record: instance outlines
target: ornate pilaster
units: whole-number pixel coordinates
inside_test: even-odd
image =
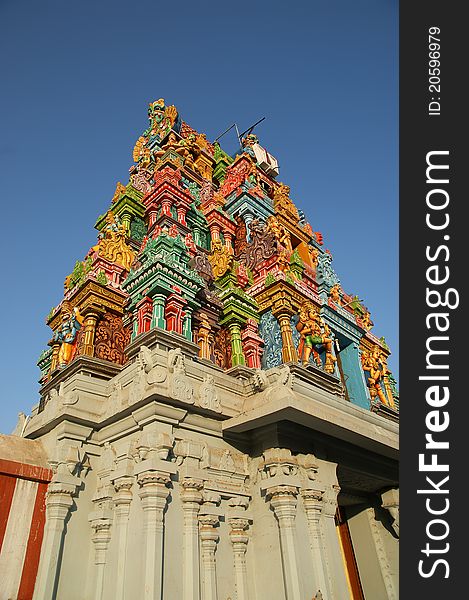
[[[368,508],[366,512],[370,526],[371,534],[375,548],[376,554],[384,583],[388,600],[397,600],[398,596],[393,575],[391,569],[391,567],[382,536],[379,525],[375,518],[375,512],[373,508]]]
[[[126,555],[130,507],[132,500],[132,487],[134,478],[129,476],[122,476],[114,480],[114,486],[115,492],[114,499],[115,521],[115,531],[118,556],[117,560],[115,600],[125,600],[125,583]]]
[[[323,496],[323,532],[326,552],[325,553],[325,559],[328,577],[330,594],[331,599],[342,600],[342,598],[348,598],[349,592],[344,566],[341,547],[335,521],[337,509],[337,497],[340,491],[340,487],[334,484],[327,488]]]
[[[245,518],[233,517],[229,519],[230,531],[230,538],[233,550],[235,581],[237,600],[249,600],[247,577],[246,555],[249,538],[247,534],[247,530],[249,526],[249,520]]]
[[[144,547],[144,572],[143,591],[140,596],[143,600],[161,600],[163,592],[162,588],[163,574],[164,511],[169,493],[168,488],[171,482],[171,475],[177,471],[175,465],[167,460],[169,451],[172,446],[172,437],[167,433],[151,428],[142,434],[132,453],[133,457],[138,463],[134,470],[139,488],[138,494],[141,500],[143,512]]]
[[[96,312],[89,312],[85,317],[83,325],[84,330],[83,339],[83,354],[90,356],[94,356],[94,346],[96,327],[99,316]]]
[[[67,518],[74,503],[73,498],[77,491],[81,481],[75,474],[80,468],[80,460],[77,448],[62,447],[57,448],[58,458],[50,463],[55,473],[49,486],[46,496],[46,519],[39,563],[33,599],[38,600],[51,599],[55,598],[55,588],[60,566],[61,547]]]
[[[111,539],[112,512],[110,508],[112,500],[111,501],[112,492],[109,485],[99,489],[92,501],[98,509],[91,513],[89,519],[93,532],[92,539],[95,549],[95,556],[94,563],[96,567],[95,594],[95,599],[99,600],[103,597],[104,587],[104,576],[107,550]]]
[[[295,521],[297,506],[297,501],[298,487],[289,485],[280,485],[267,489],[267,497],[270,498],[270,502],[278,522],[280,537],[281,554],[285,586],[286,596],[286,600],[303,600],[302,582],[299,561]]]
[[[112,521],[110,518],[94,519],[91,524],[93,531],[92,539],[95,549],[95,559],[94,561],[97,568],[95,594],[94,598],[97,600],[101,600],[103,596],[104,586],[104,572],[106,561],[107,550],[111,539],[111,529]]]
[[[183,589],[182,600],[199,600],[200,596],[199,581],[199,542],[198,515],[202,498],[201,491],[204,485],[202,480],[191,478],[185,478],[181,483],[180,493],[184,518],[183,549]]]
[[[107,559],[107,550],[111,539],[113,516],[113,502],[114,488],[110,482],[110,475],[115,466],[115,460],[116,456],[114,447],[107,443],[104,446],[100,459],[96,467],[96,473],[98,478],[97,489],[92,499],[94,509],[90,514],[88,518],[93,532],[92,539],[94,546],[94,580],[95,586],[94,599],[101,600],[104,594],[104,585],[105,571]]]
[[[158,327],[164,330],[166,324],[164,315],[165,311],[165,305],[166,297],[161,294],[155,294],[152,299],[153,299],[153,308],[151,324],[151,328]]]
[[[138,493],[141,499],[144,517],[145,558],[144,563],[144,590],[142,598],[146,600],[162,599],[163,556],[164,511],[169,493],[170,476],[167,472],[149,469],[139,473],[137,479],[140,489]]]
[[[215,528],[219,525],[219,519],[217,515],[205,514],[199,516],[201,548],[201,561],[203,577],[202,578],[202,596],[203,600],[217,600],[216,562],[215,555],[219,535]]]
[[[192,341],[192,310],[190,307],[186,306],[185,311],[185,313],[183,321],[182,333],[187,340]]]
[[[57,368],[58,364],[58,357],[60,349],[61,343],[56,341],[52,341],[48,343],[51,346],[52,350],[52,354],[50,367],[49,372],[52,373]]]
[[[228,323],[231,341],[232,355],[232,366],[245,365],[245,359],[243,351],[241,333],[241,329],[239,324],[235,322]]]
[[[322,505],[324,489],[310,488],[308,489],[302,489],[301,494],[306,514],[308,525],[310,545],[312,557],[313,572],[315,589],[322,594],[326,600],[329,588],[327,580],[326,566],[324,560],[324,549],[320,525],[320,521],[323,503]]]
[[[202,319],[197,332],[197,342],[200,349],[199,356],[205,359],[210,360],[212,355],[212,349],[211,336],[212,330],[209,322],[206,316],[203,314]]]

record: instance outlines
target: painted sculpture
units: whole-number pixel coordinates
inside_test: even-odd
[[[58,342],[60,346],[57,359],[59,368],[65,367],[73,358],[76,351],[77,341],[77,336],[83,322],[83,318],[76,307],[72,308],[71,304],[65,301],[62,305],[61,314],[61,324],[54,334],[53,338],[53,342]]]
[[[318,347],[323,346],[325,351],[325,355],[324,370],[329,373],[334,373],[334,365],[337,359],[333,356],[332,349],[332,340],[330,336],[330,329],[320,316],[318,309],[311,301],[305,301],[300,308],[298,325],[296,327],[300,334],[300,341],[298,347],[298,353],[303,365],[308,365],[311,353],[314,353],[314,359],[317,365],[321,367],[322,363],[318,351]]]
[[[40,363],[43,384],[75,360],[85,356],[121,365],[127,364],[126,347],[150,330],[166,330],[199,346],[201,360],[212,361],[225,370],[277,368],[286,363],[314,372],[319,370],[341,381],[347,398],[364,408],[397,414],[399,396],[396,381],[387,366],[389,347],[372,333],[372,317],[360,299],[345,292],[334,269],[332,253],[324,247],[322,233],[315,231],[294,203],[290,186],[276,181],[278,168],[273,169],[266,157],[274,158],[262,147],[256,134],[251,132],[242,140],[242,153],[231,156],[181,119],[176,108],[160,98],[148,105],[148,125],[134,144],[128,184],[116,184],[110,204],[97,221],[98,241],[75,266],[65,281],[63,300],[48,315],[47,322],[54,332],[49,349],[41,354]]]

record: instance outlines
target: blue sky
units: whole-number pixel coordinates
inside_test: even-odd
[[[268,117],[256,130],[261,142],[280,161],[280,180],[290,185],[293,201],[305,212],[314,229],[322,232],[345,292],[358,294],[373,315],[375,335],[384,335],[393,352],[389,366],[398,373],[398,0],[312,0],[300,2],[166,2],[105,0],[80,2],[0,0],[2,93],[0,97],[0,136],[2,215],[1,255],[3,262],[1,305],[1,367],[0,432],[9,433],[15,425],[18,411],[27,412],[38,400],[36,359],[52,334],[44,322],[49,310],[61,300],[65,277],[96,241],[95,218],[106,210],[118,180],[126,182],[135,140],[147,126],[147,103],[160,97],[176,105],[183,119],[213,140],[236,120],[242,131],[263,116]],[[234,150],[235,140],[226,138],[228,150]]]

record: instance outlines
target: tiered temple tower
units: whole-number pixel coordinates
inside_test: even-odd
[[[289,187],[278,180],[279,166],[252,132],[242,140],[242,151],[233,158],[183,121],[176,108],[159,99],[148,106],[149,125],[135,145],[128,184],[118,183],[107,212],[96,220],[97,242],[64,280],[64,297],[46,318],[53,334],[38,363],[41,370],[40,401],[15,433],[23,439],[4,438],[0,450],[16,442],[36,449],[27,464],[41,469],[41,480],[23,476],[30,471],[12,466],[1,477],[17,477],[17,485],[40,481],[47,519],[37,524],[42,540],[32,551],[26,538],[20,579],[8,584],[13,598],[26,576],[35,599],[168,599],[197,600],[397,598],[397,549],[398,527],[397,455],[398,391],[387,365],[389,347],[373,333],[370,313],[356,295],[344,292],[322,238],[292,201]],[[12,492],[11,510],[27,510]],[[37,562],[23,562],[29,550]]]

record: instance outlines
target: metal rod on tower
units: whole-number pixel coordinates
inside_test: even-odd
[[[231,130],[234,127],[236,127],[236,124],[234,123],[214,140],[214,142],[218,141],[218,140]]]
[[[240,135],[241,137],[245,135],[246,134],[251,133],[251,132],[254,128],[256,126],[264,120],[267,118],[265,116],[259,120],[253,125],[251,126],[242,133]]]
[[[238,136],[238,140],[240,147],[242,153],[243,150],[242,142],[237,125],[235,124],[237,136]]]

